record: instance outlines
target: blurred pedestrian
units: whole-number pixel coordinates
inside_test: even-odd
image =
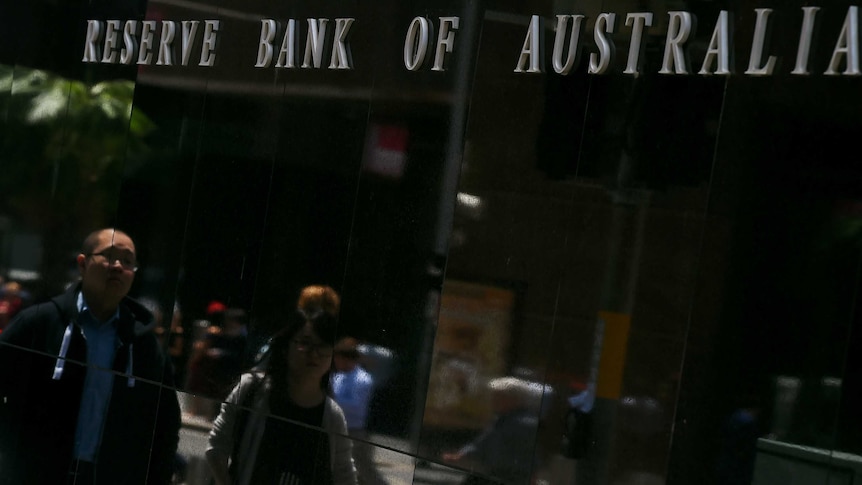
[[[2,285],[0,292],[0,332],[2,332],[16,315],[24,307],[24,300],[22,296],[22,289],[19,283],[12,281]]]
[[[188,366],[188,382],[185,390],[193,394],[189,402],[189,413],[211,420],[215,418],[221,401],[225,399],[237,382],[243,368],[246,352],[247,332],[245,311],[238,308],[229,308],[219,301],[212,301],[207,308],[206,330],[194,343]]]
[[[333,362],[335,370],[332,376],[332,384],[333,396],[335,400],[343,410],[346,418],[349,434],[354,440],[353,454],[360,484],[365,485],[377,485],[386,484],[385,480],[379,473],[373,459],[375,449],[374,445],[368,442],[369,434],[366,427],[366,420],[368,413],[368,407],[374,391],[374,381],[371,375],[359,365],[358,341],[351,337],[346,337],[335,343]]]
[[[442,454],[442,460],[476,469],[491,478],[471,476],[463,484],[478,485],[501,483],[522,485],[529,484],[534,466],[534,461],[538,423],[538,407],[534,401],[534,394],[528,382],[515,377],[493,378],[489,383],[492,409],[496,416],[494,420],[480,436],[456,452]]]
[[[336,317],[326,312],[309,315],[297,310],[287,318],[286,326],[271,339],[266,371],[245,374],[227,399],[213,425],[206,454],[217,485],[239,484],[356,485],[356,476],[344,414],[338,404],[328,396],[331,362],[337,327]]]
[[[340,296],[332,287],[324,285],[309,285],[302,289],[298,298],[297,307],[308,315],[312,315],[319,312],[326,312],[338,318],[340,311]]]

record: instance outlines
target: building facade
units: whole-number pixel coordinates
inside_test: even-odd
[[[341,295],[340,333],[364,341],[364,364],[378,380],[368,411],[368,436],[379,471],[389,483],[456,483],[471,476],[511,483],[607,484],[778,483],[792,477],[809,484],[848,483],[861,472],[862,323],[857,306],[862,245],[862,174],[853,140],[862,133],[859,6],[846,0],[821,3],[723,0],[309,2],[156,0],[38,1],[0,6],[0,267],[22,307],[53,295],[76,277],[73,263],[83,236],[98,227],[117,226],[134,236],[141,264],[132,293],[162,313],[158,331],[174,354],[181,402],[224,398],[189,388],[188,369],[196,340],[213,322],[208,307],[214,300],[249,314],[246,367],[281,323],[304,285],[329,284]],[[489,381],[512,376],[524,385],[531,426],[518,460],[521,479],[505,475],[491,458],[445,459],[497,423]],[[208,422],[188,409],[179,451],[188,463],[186,480],[206,480],[200,444]],[[591,424],[577,453],[563,444],[573,409]]]

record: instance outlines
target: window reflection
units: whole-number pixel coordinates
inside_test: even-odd
[[[14,252],[5,254],[3,264],[15,279],[33,282],[38,296],[55,292],[74,277],[67,272],[67,248],[75,246],[77,239],[91,228],[105,225],[116,207],[113,197],[127,162],[143,162],[147,148],[147,137],[155,128],[154,122],[146,115],[133,107],[134,83],[126,80],[113,80],[91,83],[66,78],[48,71],[4,65],[0,67],[0,96],[6,109],[0,124],[4,138],[2,167],[4,175],[0,180],[0,213],[4,222],[4,234]]]
[[[779,483],[790,478],[770,474],[803,455],[818,463],[806,478],[813,484],[848,475],[841,453],[860,453],[860,321],[857,310],[860,227],[857,161],[844,153],[858,134],[858,84],[853,77],[795,76],[658,76],[668,20],[667,4],[647,1],[640,7],[655,14],[655,25],[645,30],[640,75],[588,75],[589,41],[570,75],[512,73],[531,16],[586,13],[583,35],[592,29],[602,2],[503,3],[495,5],[332,4],[286,13],[282,5],[156,1],[144,15],[140,6],[122,5],[130,17],[177,19],[219,14],[225,28],[219,64],[207,70],[149,65],[137,72],[137,85],[94,63],[81,72],[79,46],[64,35],[38,35],[75,30],[74,7],[53,5],[51,23],[25,22],[27,33],[5,28],[3,51],[35,65],[71,64],[58,70],[0,65],[0,332],[17,313],[76,280],[69,256],[83,230],[119,221],[139,229],[141,270],[132,292],[150,299],[157,333],[170,356],[186,409],[185,427],[205,434],[242,373],[260,367],[301,286],[327,280],[345,297],[337,335],[356,337],[357,362],[374,380],[361,417],[346,433],[388,481],[457,482],[473,472],[486,480],[507,475],[488,460],[447,465],[440,457],[494,430],[497,419],[488,383],[507,376],[529,382],[542,400],[523,420],[535,419],[531,445],[509,460],[524,465],[518,472],[555,483]],[[356,70],[331,76],[321,70],[262,70],[245,61],[259,39],[260,19],[320,15],[379,19],[392,29],[353,29]],[[401,62],[401,26],[417,15],[448,15],[461,14],[461,27],[447,72],[405,71]],[[764,54],[793,59],[801,4],[788,6]],[[719,0],[682,6],[707,23],[726,8],[747,33],[755,16]],[[830,36],[840,31],[848,8],[824,8],[816,17]],[[811,71],[824,71],[835,44],[827,42],[811,51]],[[713,30],[709,26],[692,33],[690,54],[701,60]],[[619,61],[628,47],[622,9],[616,9]],[[295,347],[325,360],[328,346],[314,340]],[[203,464],[187,452],[187,477]],[[92,5],[85,13],[105,17],[107,5]],[[230,311],[246,312],[241,324],[226,317]]]
[[[461,465],[469,464],[469,468],[494,478],[492,482],[500,481],[507,483],[529,483],[535,467],[533,457],[536,452],[535,438],[538,426],[538,414],[542,396],[541,387],[537,393],[528,381],[510,376],[490,380],[487,385],[490,392],[490,406],[495,418],[481,434],[456,451],[444,453],[442,457],[444,461]],[[472,477],[467,483],[487,483],[482,478]]]

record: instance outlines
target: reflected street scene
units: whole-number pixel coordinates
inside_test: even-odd
[[[862,96],[858,5],[851,2],[677,0],[309,2],[164,0],[36,2],[0,5],[0,485],[231,484],[350,485],[477,484],[516,485],[830,485],[862,482],[862,318],[858,304],[862,255],[862,170],[854,155]]]

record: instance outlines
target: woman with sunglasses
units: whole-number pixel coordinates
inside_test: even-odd
[[[310,315],[298,310],[291,315],[285,328],[271,339],[266,371],[245,374],[222,406],[211,431],[206,455],[217,485],[237,484],[342,485],[356,485],[356,475],[343,412],[328,395],[329,378],[337,321],[332,313],[320,311]]]

